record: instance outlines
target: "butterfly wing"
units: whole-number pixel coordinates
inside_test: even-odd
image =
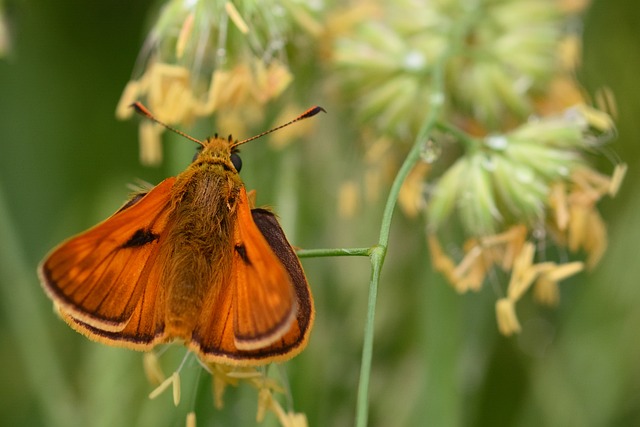
[[[46,292],[55,302],[65,320],[75,329],[96,340],[114,344],[143,349],[162,338],[163,320],[157,313],[161,303],[162,264],[160,248],[168,225],[171,209],[170,198],[175,178],[168,178],[141,197],[136,196],[111,217],[84,233],[70,239],[53,250],[40,265],[39,270],[41,281]]]
[[[297,306],[297,311],[295,319],[287,332],[279,340],[263,350],[272,354],[278,359],[279,355],[283,359],[292,357],[299,353],[306,346],[315,315],[312,294],[298,257],[288,241],[274,214],[267,210],[258,208],[251,211],[253,220],[286,270],[294,289]]]
[[[245,364],[262,364],[277,360],[282,360],[293,356],[292,349],[299,347],[302,341],[306,341],[306,333],[310,325],[313,310],[309,298],[308,288],[301,267],[298,272],[303,278],[307,300],[300,304],[294,279],[254,220],[244,188],[241,188],[237,206],[237,214],[234,238],[232,269],[229,283],[211,286],[211,292],[203,309],[198,325],[194,331],[190,347],[208,362],[240,363]],[[292,328],[298,330],[298,314],[302,306],[306,318],[304,338],[298,332],[290,336]],[[282,240],[284,235],[278,225]],[[295,279],[299,280],[300,276],[296,274]]]

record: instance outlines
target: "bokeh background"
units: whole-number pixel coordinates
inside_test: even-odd
[[[193,146],[173,137],[165,138],[165,163],[159,167],[143,167],[138,163],[137,120],[116,121],[114,112],[158,3],[148,1],[4,1],[12,36],[10,52],[0,62],[0,426],[183,426],[186,413],[195,408],[200,426],[255,425],[256,392],[248,387],[228,390],[223,410],[213,409],[210,379],[194,362],[183,367],[183,401],[175,408],[168,393],[153,401],[146,397],[153,387],[145,379],[140,353],[110,348],[85,340],[56,317],[37,280],[36,265],[48,250],[65,238],[92,225],[117,209],[129,193],[125,185],[137,177],[153,183],[183,170],[193,154]],[[461,297],[430,268],[422,222],[396,214],[380,288],[372,378],[370,424],[377,426],[640,426],[640,186],[639,165],[640,118],[640,10],[634,0],[595,1],[584,18],[584,62],[578,76],[589,92],[608,85],[617,98],[619,138],[610,146],[629,166],[629,174],[617,198],[602,202],[602,213],[609,225],[610,247],[599,268],[562,283],[560,307],[551,311],[526,302],[518,304],[523,333],[504,339],[496,330],[492,287]],[[330,113],[317,118],[300,141],[277,152],[262,140],[243,149],[243,178],[248,188],[258,188],[258,202],[274,206],[292,243],[303,248],[370,246],[376,242],[385,194],[382,189],[378,204],[367,205],[356,218],[343,218],[336,214],[337,190],[343,181],[363,174],[362,152],[352,117],[335,112],[345,111],[311,81],[328,78],[326,68],[310,65],[291,88],[302,105],[322,104]],[[306,414],[312,426],[348,426],[353,424],[370,266],[366,258],[324,258],[303,260],[316,299],[317,317],[311,341],[306,352],[277,370],[288,378],[295,409]],[[169,349],[161,361],[169,373],[178,365],[185,351],[178,347]],[[197,137],[235,131],[201,126],[189,131]],[[270,103],[267,119],[274,119],[282,105]],[[275,425],[275,418],[268,418],[264,425]]]

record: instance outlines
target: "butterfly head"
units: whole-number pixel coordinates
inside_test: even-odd
[[[231,165],[238,174],[242,166],[242,162],[239,155],[239,151],[236,147],[238,141],[234,141],[231,135],[226,138],[221,138],[216,134],[200,143],[191,163],[195,165],[202,164],[222,164],[226,169],[230,170]]]

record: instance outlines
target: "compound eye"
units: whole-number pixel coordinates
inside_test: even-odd
[[[238,173],[239,173],[242,167],[242,161],[240,157],[237,153],[233,153],[230,155],[230,159],[234,167]]]

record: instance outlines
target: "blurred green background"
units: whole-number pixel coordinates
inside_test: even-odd
[[[183,426],[186,413],[195,408],[199,426],[254,425],[257,394],[247,386],[227,392],[224,410],[213,409],[210,380],[194,362],[183,368],[183,400],[175,409],[168,394],[150,402],[140,353],[98,345],[74,332],[55,316],[36,278],[36,264],[55,244],[103,219],[119,207],[129,193],[125,185],[137,177],[155,183],[184,169],[193,154],[191,146],[176,138],[165,138],[165,165],[149,169],[138,164],[137,121],[121,122],[114,118],[115,106],[130,75],[156,3],[148,1],[78,1],[44,2],[24,0],[4,4],[13,35],[11,52],[0,63],[0,426]],[[540,308],[526,299],[517,306],[524,333],[508,340],[498,334],[494,318],[495,292],[487,285],[480,293],[459,296],[431,270],[421,222],[396,214],[380,290],[372,380],[370,426],[640,426],[640,191],[639,166],[640,68],[640,9],[633,0],[596,1],[585,18],[584,61],[579,78],[590,92],[606,84],[617,96],[619,137],[611,147],[629,166],[628,176],[617,199],[602,202],[602,212],[609,226],[610,247],[600,267],[561,284],[561,305],[555,310]],[[301,141],[278,153],[257,142],[243,149],[243,178],[249,189],[258,187],[259,203],[274,205],[293,244],[304,248],[370,246],[376,239],[383,205],[369,206],[354,220],[336,216],[337,190],[343,180],[362,176],[363,164],[352,118],[334,112],[340,111],[322,91],[304,92],[305,81],[327,78],[322,69],[300,77],[292,87],[299,102],[322,105],[328,110]],[[350,426],[353,422],[369,273],[368,261],[364,258],[304,259],[304,265],[316,299],[316,324],[307,351],[283,367],[289,380],[295,409],[306,413],[312,426]],[[185,351],[172,347],[161,360],[168,373],[177,367]],[[224,135],[234,130],[202,128],[190,131],[198,138],[217,130]],[[277,116],[279,105],[273,103],[271,116]]]

